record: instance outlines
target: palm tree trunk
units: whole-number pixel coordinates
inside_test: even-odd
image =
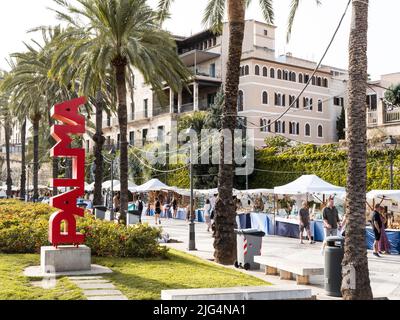
[[[349,147],[348,156],[347,191],[347,199],[346,212],[348,223],[346,228],[345,253],[343,264],[343,275],[342,290],[343,298],[349,300],[372,299],[368,266],[365,223],[367,165],[366,112],[365,100],[368,76],[367,71],[368,64],[367,53],[368,18],[368,0],[362,1],[353,1],[353,18],[350,39],[349,81],[348,136],[348,143]]]
[[[118,114],[120,133],[120,179],[121,191],[120,206],[121,204],[120,213],[120,223],[126,223],[126,216],[128,208],[128,153],[127,130],[127,106],[126,97],[127,93],[126,84],[126,69],[127,63],[126,58],[121,57],[114,60],[113,63],[115,70],[117,90],[118,106]]]
[[[33,200],[36,203],[39,197],[38,183],[39,163],[39,131],[40,117],[36,116],[33,121],[33,189],[34,187]]]
[[[20,198],[21,200],[25,200],[26,192],[26,119],[24,119],[21,126],[21,170],[20,191]]]
[[[7,190],[7,198],[11,198],[12,196],[12,180],[11,176],[10,155],[10,144],[11,134],[10,119],[6,118],[4,124],[5,128],[5,132],[6,152],[6,172],[7,176],[6,180]]]
[[[95,181],[94,196],[93,205],[102,205],[103,203],[102,191],[103,175],[103,157],[102,152],[105,141],[102,128],[103,122],[104,98],[102,92],[98,90],[96,97],[96,132],[93,138],[95,145],[94,151],[95,155]]]
[[[233,164],[225,164],[225,153],[229,153],[233,154],[233,140],[229,150],[225,150],[224,139],[222,139],[221,144],[220,164],[218,182],[219,197],[216,203],[216,209],[214,235],[214,245],[215,251],[214,256],[218,264],[230,265],[234,263],[236,258],[236,237],[234,233],[236,222],[236,214],[235,205],[233,201]],[[227,70],[225,86],[225,104],[223,110],[222,128],[230,131],[232,137],[236,126],[237,102],[239,86],[240,67],[244,34],[245,0],[228,0],[229,40],[229,53],[227,65]]]

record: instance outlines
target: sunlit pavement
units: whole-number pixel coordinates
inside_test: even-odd
[[[373,256],[370,250],[368,254],[371,285],[373,292],[375,298],[384,297],[392,299],[400,300],[400,255],[383,255],[379,258]],[[196,223],[196,251],[188,251],[189,227],[188,223],[182,220],[162,219],[162,223],[160,227],[173,239],[182,243],[169,243],[167,246],[196,256],[209,261],[213,261],[213,242],[212,233],[207,233],[207,226],[202,223]],[[298,261],[305,261],[315,263],[323,266],[324,262],[324,258],[321,252],[322,243],[310,244],[301,244],[295,239],[272,236],[266,236],[263,240],[262,254],[276,256]],[[295,281],[285,280],[281,280],[276,276],[269,276],[264,274],[264,270],[252,271],[246,271],[240,269],[240,271],[254,276],[276,285],[285,284],[289,284],[296,285]],[[324,295],[324,281],[323,276],[315,276],[310,278],[311,285],[309,286],[318,299],[335,299]],[[155,227],[155,221],[154,217],[144,217],[143,221]],[[228,268],[234,268],[232,265]]]

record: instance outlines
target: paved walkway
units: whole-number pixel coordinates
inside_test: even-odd
[[[368,255],[371,285],[373,291],[374,297],[386,297],[390,299],[400,300],[400,255],[384,255],[380,258],[374,257],[369,250]],[[207,232],[205,224],[196,224],[196,245],[197,251],[187,251],[189,232],[188,224],[184,221],[178,220],[171,220],[162,219],[162,229],[169,234],[171,239],[184,242],[167,244],[169,247],[186,252],[206,260],[213,261],[213,239],[211,233]],[[295,239],[272,236],[268,236],[263,239],[262,255],[271,255],[296,260],[303,260],[314,263],[319,264],[323,267],[324,262],[324,258],[321,252],[322,243],[318,243],[311,245],[307,243],[302,245]],[[295,285],[295,281],[285,280],[281,280],[276,276],[265,275],[263,270],[251,271],[240,270],[240,271],[254,276],[276,285],[291,284]],[[323,276],[315,276],[310,278],[313,293],[319,299],[335,299],[324,295],[324,281]],[[154,217],[146,217],[142,220],[149,223],[154,226]]]
[[[84,294],[87,298],[89,300],[128,300],[126,296],[124,296],[118,289],[117,291],[115,287],[110,281],[106,280],[100,276],[92,276],[88,277],[82,276],[78,276],[74,277],[69,277],[69,279],[76,285],[83,290]]]

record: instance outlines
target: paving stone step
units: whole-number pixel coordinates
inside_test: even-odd
[[[80,276],[82,277],[77,276],[75,277],[68,277],[68,279],[72,281],[79,280],[101,280],[104,278],[100,276]]]
[[[91,283],[81,283],[83,284],[78,283],[76,284],[79,288],[84,289],[115,289],[115,287],[113,284],[109,283],[99,283],[95,284]]]
[[[105,280],[97,279],[95,280],[72,280],[73,283],[78,284],[78,283],[80,284],[101,283],[110,283],[110,281],[109,280]]]
[[[116,300],[128,300],[128,298],[124,296],[94,296],[92,297],[88,297],[88,300],[103,300],[107,301]]]
[[[121,296],[123,295],[121,291],[117,290],[84,290],[84,295],[88,297],[93,296],[112,296],[116,295],[117,296]]]

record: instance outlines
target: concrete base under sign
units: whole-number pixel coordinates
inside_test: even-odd
[[[41,271],[46,274],[54,273],[67,272],[83,271],[87,271],[91,270],[91,249],[84,245],[78,247],[70,246],[59,246],[58,248],[52,247],[41,247]]]

